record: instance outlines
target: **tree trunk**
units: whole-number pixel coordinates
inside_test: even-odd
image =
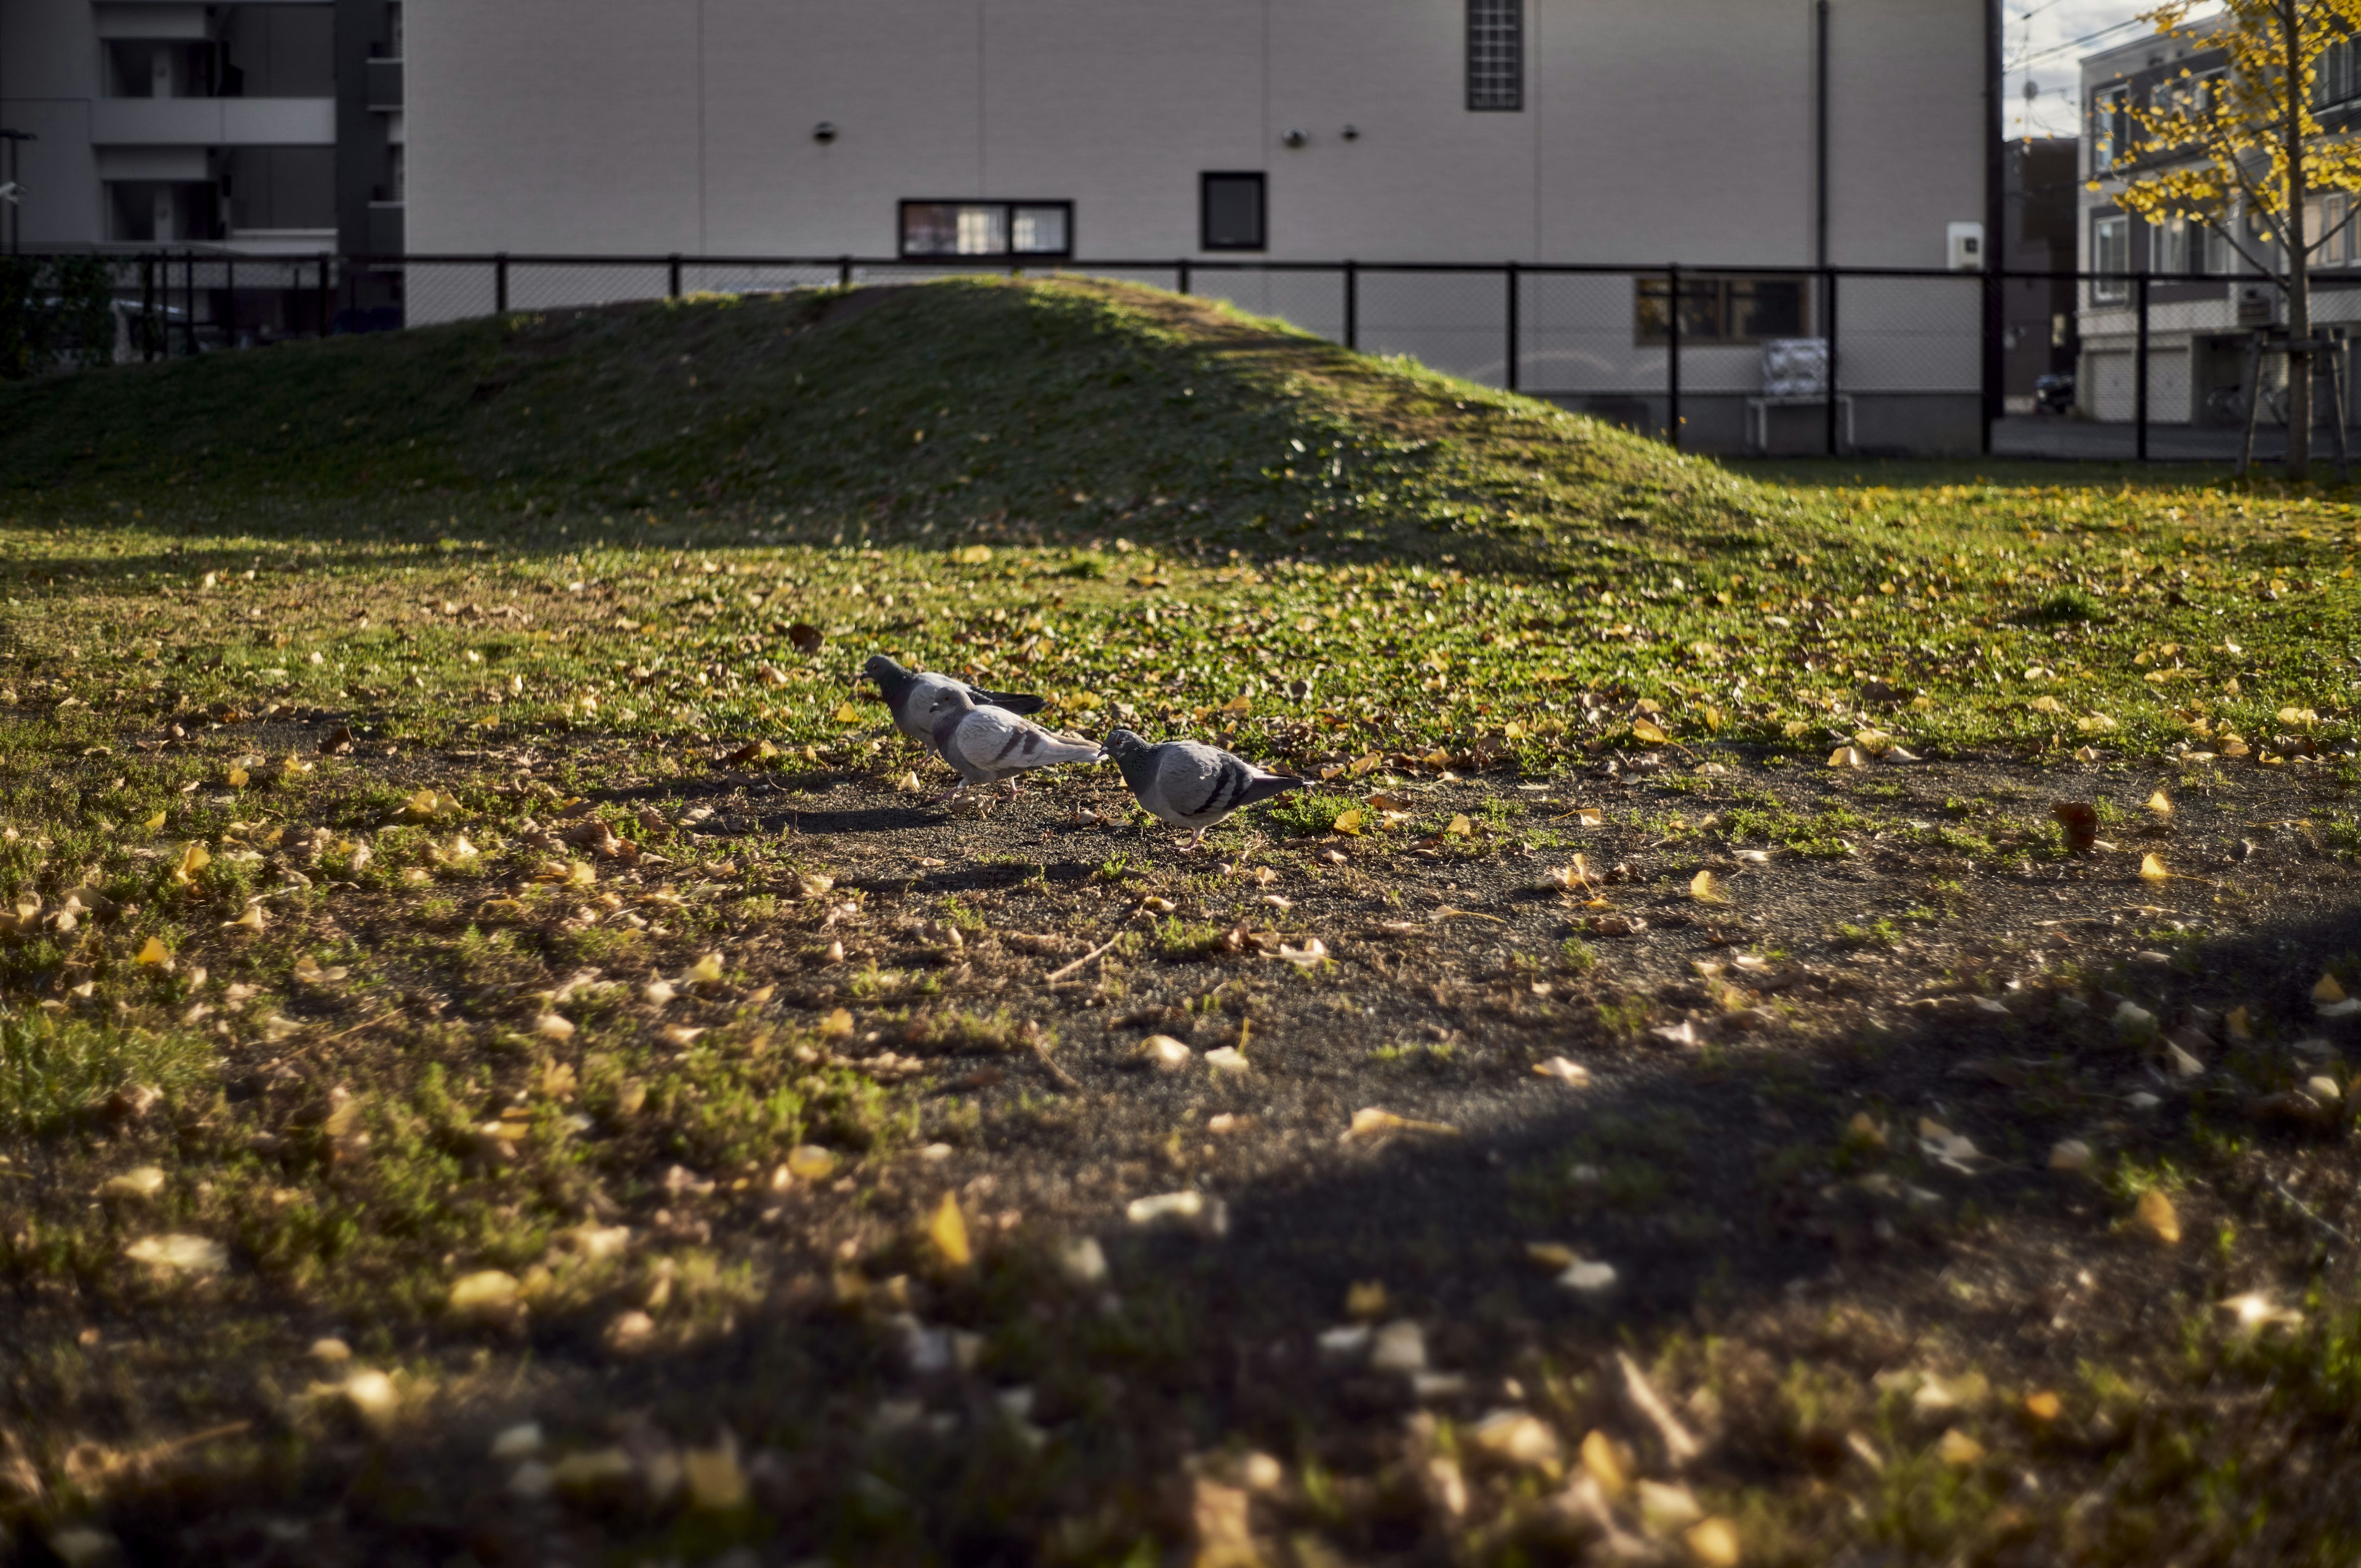
[[[2312,422],[2307,243],[2302,118],[2310,90],[2303,72],[2298,0],[2280,0],[2285,45],[2285,136],[2287,215],[2283,225],[2288,246],[2287,278],[2289,310],[2287,474],[2291,480],[2307,479]]]

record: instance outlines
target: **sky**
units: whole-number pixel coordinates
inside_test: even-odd
[[[2151,25],[2135,20],[2154,0],[2004,0],[2004,57],[2008,71],[2004,91],[2004,130],[2008,137],[2077,135],[2076,100],[2079,84],[2079,63],[2081,56],[2139,38]],[[2028,81],[2037,92],[2029,103],[2025,95]]]

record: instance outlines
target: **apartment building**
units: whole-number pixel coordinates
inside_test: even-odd
[[[405,119],[402,104],[403,13],[399,0],[247,0],[210,5],[178,0],[0,0],[0,126],[30,136],[16,145],[21,201],[13,236],[25,249],[161,248],[222,257],[236,301],[200,300],[202,313],[226,304],[242,331],[264,336],[298,326],[315,307],[296,264],[270,259],[341,253],[387,255],[402,251]],[[220,291],[225,268],[209,267],[207,294]],[[368,291],[339,292],[346,305],[368,303]]]
[[[2244,423],[2255,334],[2286,323],[2284,295],[2251,258],[2275,255],[2260,225],[2234,215],[2238,246],[2213,226],[2179,219],[2152,224],[2119,204],[2125,179],[2163,159],[2136,156],[2136,106],[2163,104],[2169,94],[2199,94],[2224,66],[2222,51],[2205,42],[2212,26],[2201,22],[2185,39],[2151,36],[2092,55],[2081,61],[2081,93],[2085,115],[2079,243],[2080,267],[2101,275],[2080,285],[2078,400],[2084,415],[2103,422],[2130,421],[2138,408],[2139,274],[2147,274],[2147,418],[2151,423],[2226,428]],[[2313,200],[2306,214],[2310,234],[2333,236],[2313,256],[2312,319],[2320,334],[2344,340],[2361,334],[2361,224],[2347,223],[2359,198],[2334,192]],[[2361,124],[2361,45],[2338,45],[2322,58],[2312,90],[2313,106],[2326,123]],[[2258,367],[2266,386],[2283,380],[2284,360],[2267,356]]]
[[[1824,333],[1828,302],[1809,279],[1752,271],[1773,267],[1982,267],[1981,234],[1998,203],[1993,0],[408,0],[407,217],[413,253],[898,258],[908,276],[951,259],[1049,268],[1071,261],[1329,259],[1682,265],[1683,416],[1703,444],[1738,445],[1763,387],[1763,343]],[[1845,363],[1865,446],[1920,426],[1972,447],[1981,427],[1980,292],[1850,287]],[[1523,383],[1644,424],[1666,415],[1667,287],[1661,273],[1527,279],[1521,288]],[[1498,280],[1372,274],[1356,295],[1359,342],[1496,382],[1506,374]],[[1333,334],[1342,325],[1333,277],[1202,270],[1192,286]],[[511,305],[564,305],[653,287],[648,276],[519,264],[505,275]],[[490,309],[489,276],[412,267],[412,322]]]

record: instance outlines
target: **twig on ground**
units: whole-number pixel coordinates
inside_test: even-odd
[[[2280,1200],[2326,1234],[2347,1247],[2355,1246],[2353,1238],[2326,1220],[2288,1190],[2276,1177],[2265,1175],[2265,1182]]]
[[[1133,920],[1146,908],[1145,900],[1134,908],[1118,926],[1115,933],[1105,941],[1084,955],[1047,976],[1045,982],[1054,985],[1071,974],[1077,972],[1100,957],[1115,944]]]
[[[1022,1037],[1032,1055],[1060,1086],[1071,1091],[1080,1091],[1082,1086],[1078,1079],[1053,1060],[1049,1052],[1046,1035],[1034,1021],[1028,1020],[1024,1029]]]
[[[1654,1426],[1664,1446],[1669,1462],[1677,1470],[1702,1453],[1702,1445],[1674,1413],[1628,1353],[1618,1352],[1618,1361],[1624,1380],[1626,1396],[1632,1408]]]

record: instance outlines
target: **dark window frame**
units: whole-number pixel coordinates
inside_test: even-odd
[[[982,200],[947,197],[901,199],[896,209],[896,252],[899,258],[917,260],[1013,260],[1071,258],[1075,254],[1074,201],[1068,199],[1046,199]],[[913,207],[946,207],[972,208],[996,207],[1003,210],[1003,233],[1010,237],[1008,245],[1000,250],[986,252],[961,252],[918,251],[910,248],[908,214]],[[1057,208],[1063,213],[1065,246],[1058,250],[1017,250],[1013,247],[1016,210],[1027,208]]]
[[[1703,330],[1692,323],[1697,317],[1685,309],[1680,337],[1683,347],[1747,347],[1782,339],[1812,337],[1816,294],[1809,279],[1788,275],[1732,272],[1683,274],[1680,286],[1684,302],[1709,302],[1714,329]],[[1732,330],[1738,318],[1733,290],[1739,287],[1756,288],[1768,284],[1794,288],[1797,292],[1796,329],[1761,335],[1741,334]],[[1633,341],[1636,347],[1664,347],[1672,337],[1663,313],[1670,280],[1666,277],[1642,274],[1633,279]],[[1648,306],[1655,306],[1655,321],[1651,323]]]
[[[1524,0],[1466,0],[1464,72],[1466,110],[1471,113],[1521,113],[1525,108],[1526,37]],[[1479,78],[1479,51],[1490,42],[1482,37],[1484,27],[1499,25],[1504,12],[1513,33],[1508,43],[1514,55],[1513,87],[1503,91],[1489,78]]]
[[[1268,170],[1202,170],[1200,177],[1200,248],[1206,251],[1260,252],[1269,248]],[[1256,193],[1256,229],[1257,237],[1256,243],[1217,242],[1213,239],[1212,218],[1213,182],[1216,181],[1253,181]]]

